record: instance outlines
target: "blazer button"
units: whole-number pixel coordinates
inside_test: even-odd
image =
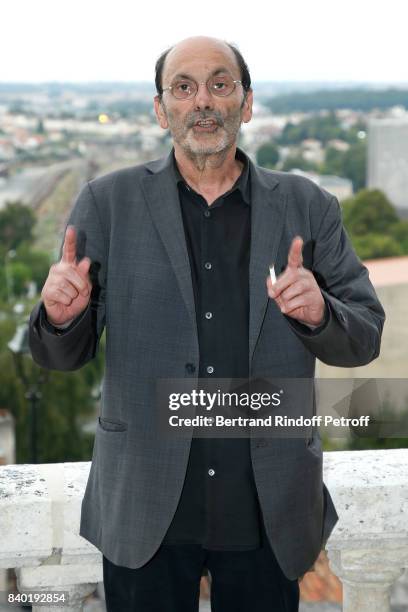
[[[187,373],[192,374],[196,371],[196,366],[192,363],[186,363],[185,366]]]
[[[259,440],[256,444],[256,448],[260,448],[267,447],[268,445],[268,443],[266,439],[259,439]]]

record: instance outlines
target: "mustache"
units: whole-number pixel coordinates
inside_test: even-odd
[[[210,120],[214,121],[217,125],[221,126],[225,125],[223,119],[220,113],[216,111],[210,112],[198,112],[192,113],[188,115],[186,121],[187,127],[193,127],[196,123],[198,121]]]

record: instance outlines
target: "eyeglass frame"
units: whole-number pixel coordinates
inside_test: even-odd
[[[236,85],[239,84],[243,85],[241,80],[232,80],[234,87],[230,93],[225,95],[219,95],[210,90],[207,83],[217,75],[212,75],[206,80],[208,81],[198,82],[194,79],[190,78],[183,80],[188,80],[194,82],[197,87],[195,94],[191,95],[190,97],[184,98],[177,98],[172,91],[173,86],[165,87],[167,88],[162,88],[162,94],[166,91],[170,91],[175,100],[190,100],[194,98],[197,94],[199,90],[199,86],[206,84],[207,90],[210,94],[219,98],[228,97],[236,90]]]

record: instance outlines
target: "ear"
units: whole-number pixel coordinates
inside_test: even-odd
[[[245,94],[245,98],[242,109],[242,120],[244,123],[248,123],[251,119],[252,118],[253,96],[253,91],[251,87]]]
[[[157,119],[159,124],[161,128],[166,129],[168,129],[169,125],[168,124],[166,111],[162,101],[159,96],[160,95],[156,95],[154,98],[154,108]]]

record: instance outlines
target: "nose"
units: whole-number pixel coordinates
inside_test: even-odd
[[[198,83],[198,89],[195,98],[195,104],[196,110],[211,109],[213,108],[213,97],[209,91],[206,82]]]

